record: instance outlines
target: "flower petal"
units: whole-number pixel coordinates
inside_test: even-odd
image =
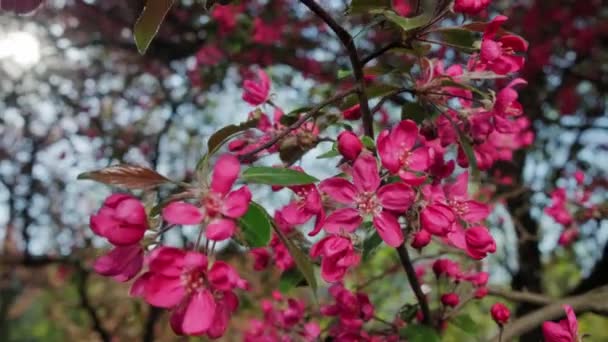
[[[182,332],[187,335],[199,335],[205,333],[209,328],[213,320],[216,307],[216,304],[212,294],[207,290],[201,290],[193,294],[183,308],[183,315],[180,315],[181,317],[180,327]]]
[[[226,216],[233,218],[239,218],[243,216],[248,210],[252,195],[248,187],[244,186],[239,189],[229,193],[224,200],[223,208],[222,213]]]
[[[352,174],[355,187],[361,192],[375,192],[378,188],[380,184],[380,178],[378,172],[378,168],[376,158],[369,154],[361,154],[354,163],[353,168],[353,174]]]
[[[185,202],[180,201],[178,202],[172,202],[162,209],[162,214],[163,218],[168,222],[172,224],[179,224],[192,225],[200,223],[204,219],[204,215],[201,209],[192,204]]]
[[[327,232],[332,233],[338,233],[343,230],[348,232],[352,232],[360,225],[362,221],[362,217],[359,215],[358,211],[352,208],[341,208],[343,209],[338,209],[333,212],[328,216],[326,218],[324,222],[324,228]]]
[[[236,225],[234,221],[230,219],[215,219],[206,227],[206,237],[211,240],[217,241],[221,241],[230,238],[234,233],[236,229]]]
[[[238,176],[240,171],[240,164],[237,158],[230,154],[223,154],[217,161],[214,167],[211,183],[211,189],[215,192],[224,195],[228,193],[232,187]]]
[[[353,203],[357,192],[357,188],[351,183],[347,180],[343,178],[338,177],[334,177],[323,181],[320,183],[319,188],[322,191],[327,194],[338,203],[347,204]]]
[[[378,215],[373,218],[373,223],[379,235],[386,244],[392,247],[397,247],[403,243],[404,239],[403,233],[400,225],[396,217],[385,210]]]
[[[382,186],[378,191],[377,195],[384,209],[395,211],[402,213],[409,209],[412,204],[414,200],[415,194],[412,188],[405,184],[401,183],[394,183]]]

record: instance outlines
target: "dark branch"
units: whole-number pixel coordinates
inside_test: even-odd
[[[414,268],[406,247],[405,244],[403,244],[396,248],[400,258],[403,267],[405,271],[409,281],[411,287],[416,297],[419,304],[424,317],[423,318],[423,323],[426,325],[432,325],[430,310],[428,305],[426,296],[423,293]]]

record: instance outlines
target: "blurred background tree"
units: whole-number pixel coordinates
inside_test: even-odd
[[[0,275],[0,341],[179,340],[162,321],[166,315],[126,296],[128,286],[112,283],[90,272],[91,262],[103,246],[87,229],[88,217],[108,193],[107,188],[75,180],[78,173],[120,162],[148,165],[175,179],[188,179],[204,149],[206,139],[220,127],[246,119],[249,108],[239,101],[241,81],[258,67],[268,70],[278,91],[274,101],[286,108],[297,108],[309,99],[336,91],[333,80],[349,63],[334,35],[295,0],[235,1],[231,5],[211,7],[212,1],[177,0],[145,56],[138,53],[132,39],[132,26],[144,5],[144,0],[48,1],[38,11],[26,17],[7,12],[0,14]],[[542,306],[538,301],[522,300],[498,290],[509,287],[557,298],[582,294],[608,284],[608,232],[605,187],[608,168],[606,111],[608,80],[608,5],[600,0],[518,1],[494,1],[487,16],[498,10],[510,18],[508,29],[521,35],[531,43],[523,76],[529,84],[519,95],[525,112],[532,120],[536,140],[532,147],[517,152],[513,162],[498,164],[479,187],[495,186],[496,212],[492,227],[500,248],[489,267],[495,289],[491,294],[506,297],[521,316]],[[578,169],[584,172],[586,185],[602,204],[590,218],[582,211],[573,224],[563,228],[544,213],[554,189],[575,185],[573,175]],[[375,30],[367,17],[345,17],[349,1],[327,1],[326,5],[353,35],[360,50],[367,53],[377,50],[382,32]],[[590,341],[607,341],[605,311],[583,315],[581,331],[591,332]],[[391,296],[400,296],[408,287],[387,282],[372,284],[375,304],[390,308]],[[495,329],[488,314],[491,298],[467,309],[484,337]],[[388,54],[378,59],[378,67],[388,68],[405,59]],[[245,305],[234,325],[242,327],[257,308]],[[445,340],[473,340],[459,329],[450,326]],[[386,104],[388,115],[399,116],[401,99],[396,98]],[[188,231],[168,236],[184,246],[193,239]],[[569,244],[557,242],[571,228],[579,235]],[[540,341],[539,330],[524,335],[521,341]],[[252,298],[267,296],[263,286],[253,286]],[[380,253],[373,258],[380,265],[393,254]],[[238,340],[239,329],[234,328],[223,339]],[[316,150],[305,156],[304,163],[310,163],[318,154]],[[269,278],[250,279],[254,284],[273,280]],[[375,275],[376,267],[359,271]],[[228,257],[243,258],[225,249]]]

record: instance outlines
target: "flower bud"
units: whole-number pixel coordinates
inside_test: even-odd
[[[431,235],[425,230],[421,230],[416,233],[415,233],[411,243],[412,248],[421,249],[429,244],[431,240]]]
[[[451,307],[454,307],[458,305],[460,301],[459,296],[455,293],[446,293],[441,296],[441,301],[443,305]]]
[[[343,131],[338,137],[337,143],[337,147],[339,151],[346,159],[351,160],[355,160],[363,149],[363,145],[360,139],[355,134],[350,131]]]
[[[490,312],[493,319],[497,324],[502,325],[507,323],[510,317],[510,310],[503,304],[499,302],[500,303],[495,303],[491,308]]]

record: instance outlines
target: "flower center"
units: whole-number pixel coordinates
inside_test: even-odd
[[[364,193],[359,193],[355,199],[355,203],[359,212],[363,215],[370,215],[374,216],[378,215],[382,211],[382,207],[379,200],[374,192],[362,192]]]
[[[203,204],[205,208],[208,215],[211,216],[217,216],[221,211],[223,202],[221,198],[217,194],[210,192],[204,197],[203,202]]]
[[[451,201],[448,201],[449,206],[455,211],[458,216],[463,216],[468,210],[468,206],[466,202],[457,201],[453,200],[449,200]]]
[[[184,287],[188,293],[191,293],[203,290],[205,287],[205,280],[203,272],[197,270],[193,270],[183,273],[181,276],[181,280]]]

